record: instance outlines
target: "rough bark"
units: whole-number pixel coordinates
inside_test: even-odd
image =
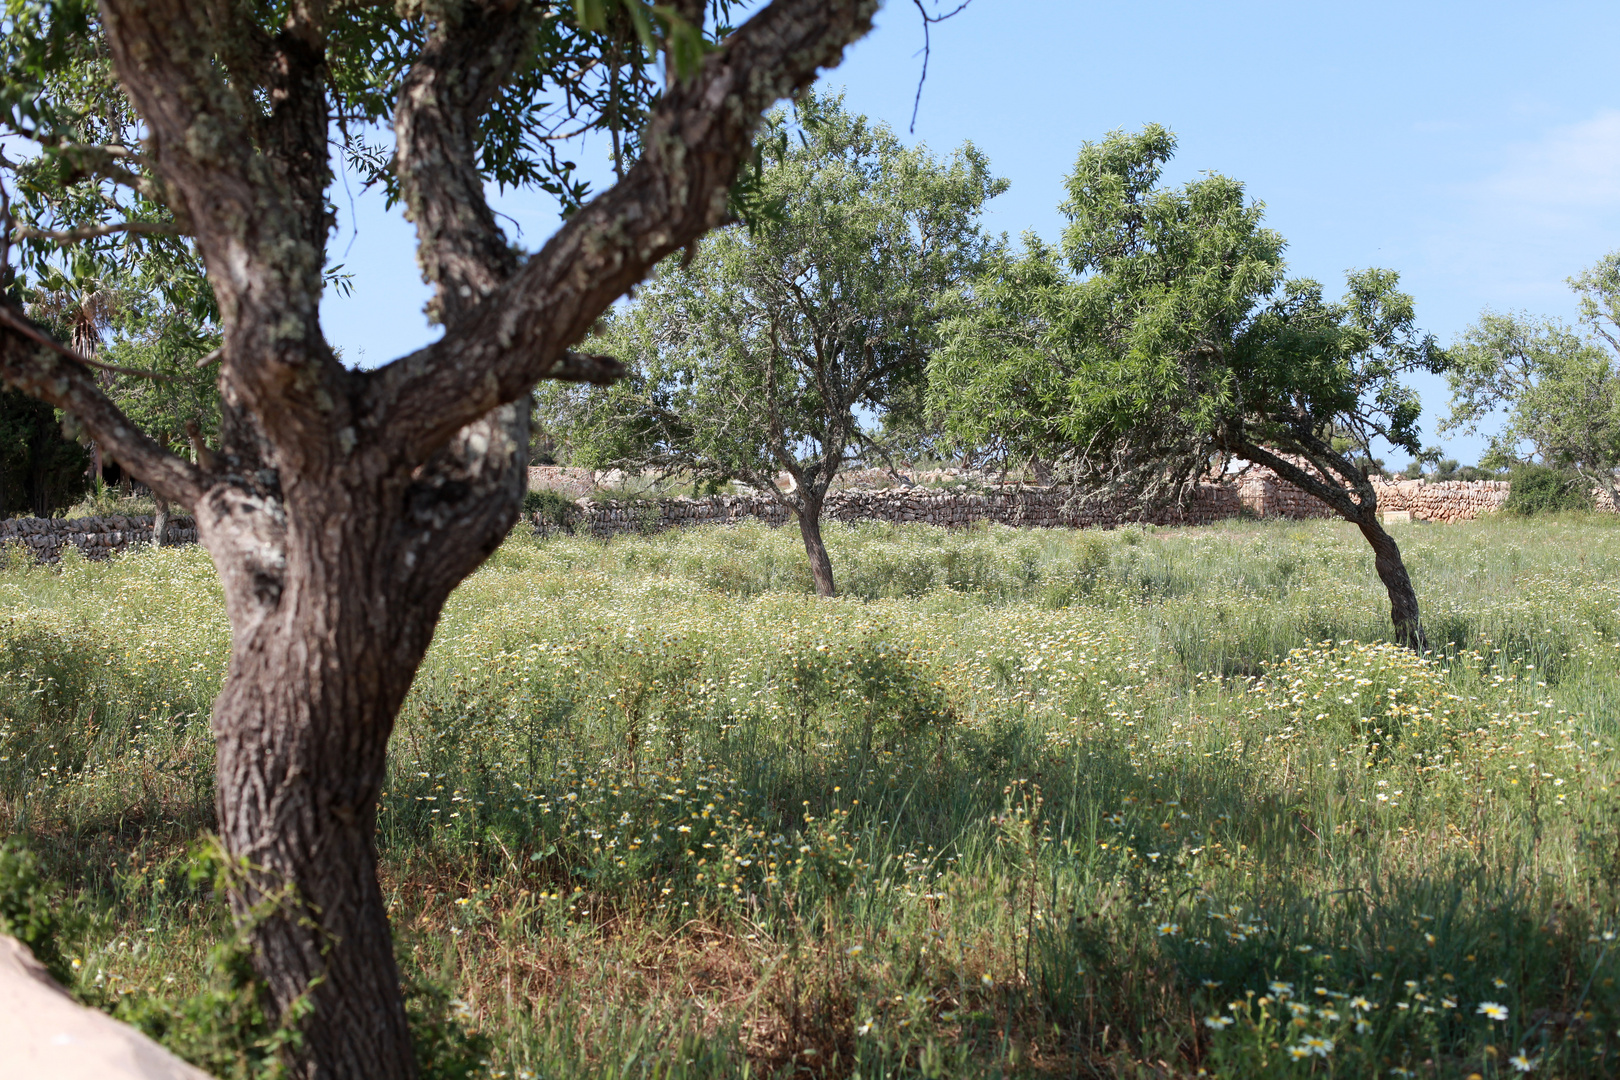
[[[1365,472],[1324,445],[1302,438],[1301,455],[1317,471],[1311,472],[1293,460],[1248,441],[1233,447],[1249,461],[1270,469],[1280,477],[1323,502],[1350,523],[1355,524],[1373,549],[1376,571],[1387,591],[1391,606],[1391,620],[1397,641],[1421,654],[1428,648],[1422,625],[1418,600],[1395,540],[1377,521],[1377,494]],[[1332,482],[1335,476],[1344,479],[1342,483]]]
[[[375,875],[374,820],[392,726],[449,592],[498,546],[516,518],[526,478],[528,391],[542,377],[609,381],[621,370],[611,360],[568,352],[610,304],[661,260],[719,223],[760,114],[776,100],[808,84],[869,26],[878,0],[774,0],[705,59],[699,74],[667,93],[647,128],[644,156],[621,182],[575,214],[542,251],[519,266],[495,226],[471,154],[475,116],[522,53],[536,9],[512,0],[469,0],[458,19],[440,19],[398,98],[396,167],[446,334],[440,342],[372,373],[346,371],[325,342],[317,322],[329,219],[323,4],[292,3],[273,37],[225,6],[172,0],[102,0],[103,20],[116,73],[149,130],[147,154],[179,219],[192,228],[221,311],[221,437],[209,460],[187,463],[140,433],[108,399],[85,363],[12,310],[0,305],[0,373],[8,383],[76,415],[90,434],[157,495],[191,510],[222,581],[233,637],[226,684],[214,707],[220,836],[247,870],[230,903],[255,936],[259,969],[279,1010],[309,999],[291,1074],[310,1080],[411,1078],[415,1072],[384,906]]]
[[[832,597],[836,595],[832,566],[821,532],[821,513],[824,505],[821,499],[805,497],[795,511],[816,591],[819,597]]]

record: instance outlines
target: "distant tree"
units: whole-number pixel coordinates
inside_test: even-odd
[[[978,269],[989,245],[977,222],[984,202],[1005,189],[980,152],[966,144],[945,162],[902,144],[888,128],[846,111],[839,98],[812,94],[800,99],[793,114],[773,113],[761,142],[768,148],[751,194],[763,211],[753,227],[737,225],[708,237],[686,261],[668,261],[595,344],[626,362],[630,374],[611,388],[548,388],[541,399],[547,428],[561,432],[575,464],[681,473],[709,484],[736,478],[770,494],[796,518],[819,595],[833,596],[836,583],[819,524],[826,495],[839,470],[857,459],[883,459],[891,452],[878,426],[921,404],[927,358],[936,341],[940,298]]]
[[[1092,499],[1124,494],[1145,504],[1185,498],[1201,479],[1224,472],[1235,457],[1269,467],[1355,523],[1372,547],[1399,638],[1420,649],[1424,643],[1418,603],[1394,539],[1381,527],[1367,465],[1375,438],[1418,455],[1419,401],[1399,380],[1407,371],[1441,371],[1445,354],[1413,326],[1413,305],[1389,270],[1352,272],[1343,301],[1327,303],[1318,284],[1284,277],[1283,238],[1261,225],[1262,206],[1247,201],[1241,183],[1213,174],[1171,190],[1157,184],[1176,142],[1166,129],[1152,125],[1136,135],[1117,133],[1081,149],[1062,209],[1069,222],[1058,248],[1027,236],[1022,254],[1005,253],[965,291],[931,367],[931,393],[963,444],[1011,460],[1044,459]]]
[[[1440,429],[1476,433],[1505,409],[1506,418],[1491,439],[1482,465],[1501,469],[1526,458],[1557,469],[1573,470],[1604,489],[1618,507],[1616,471],[1620,466],[1620,254],[1617,250],[1569,282],[1580,302],[1580,327],[1518,313],[1485,312],[1463,335],[1452,351],[1456,364],[1450,372],[1451,412]]]

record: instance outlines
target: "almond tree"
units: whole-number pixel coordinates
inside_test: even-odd
[[[1030,236],[1023,254],[1005,253],[968,290],[930,368],[930,394],[965,444],[1015,459],[1043,456],[1094,498],[1127,497],[1143,503],[1177,500],[1239,458],[1265,467],[1314,496],[1357,527],[1372,548],[1398,638],[1418,650],[1425,647],[1418,602],[1397,544],[1377,519],[1377,496],[1365,466],[1376,438],[1419,454],[1419,401],[1400,378],[1413,370],[1441,371],[1449,358],[1415,327],[1413,303],[1390,270],[1352,272],[1342,301],[1326,302],[1316,281],[1286,278],[1282,236],[1262,226],[1263,207],[1247,200],[1242,183],[1212,173],[1175,189],[1159,186],[1160,173],[1176,145],[1171,132],[1152,124],[1136,136],[1119,132],[1082,149],[1068,182],[1067,229],[1056,249]]]
[[[580,0],[571,11],[526,0],[250,4],[232,0],[58,0],[7,8],[3,120],[41,149],[38,159],[4,163],[20,212],[7,238],[36,245],[168,244],[201,264],[219,315],[219,444],[195,464],[161,447],[114,406],[88,364],[9,305],[0,305],[0,373],[8,384],[61,408],[157,494],[190,510],[221,577],[233,636],[227,679],[214,708],[219,834],[248,872],[230,899],[239,919],[263,899],[286,893],[294,899],[254,929],[259,969],[279,1010],[309,1000],[293,1072],[310,1078],[405,1078],[415,1071],[376,864],[373,830],[388,738],[447,596],[508,534],[524,494],[529,392],[539,379],[612,380],[617,363],[571,351],[607,307],[670,252],[681,250],[727,217],[728,193],[765,109],[807,85],[869,27],[878,0],[774,0],[734,31],[705,21],[704,0]],[[332,223],[330,151],[335,142],[376,171],[416,225],[419,257],[443,339],[371,372],[345,369],[323,336],[318,316]],[[504,236],[484,195],[487,183],[538,184],[582,203],[539,251],[525,256]],[[553,146],[580,123],[613,133],[623,177],[590,201]],[[392,154],[362,141],[370,122],[392,122]],[[129,124],[110,123],[85,101],[127,101]]]
[[[629,366],[629,376],[608,390],[552,389],[542,403],[547,425],[572,446],[575,462],[600,468],[655,469],[713,483],[738,477],[778,501],[797,521],[818,595],[835,595],[833,569],[821,532],[821,514],[832,480],[851,461],[886,459],[887,448],[877,427],[916,406],[946,292],[976,270],[990,244],[978,222],[984,203],[1007,188],[971,143],[941,161],[922,147],[905,147],[889,128],[847,111],[838,97],[811,95],[799,100],[792,123],[784,112],[772,115],[758,171],[750,174],[749,196],[762,209],[758,220],[714,233],[686,258],[665,263],[626,312],[611,320],[604,346]]]

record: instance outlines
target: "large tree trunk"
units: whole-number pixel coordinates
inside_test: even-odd
[[[252,934],[258,968],[282,1017],[298,1016],[303,1042],[292,1054],[292,1074],[305,1080],[408,1079],[416,1073],[384,902],[377,881],[376,804],[386,776],[386,745],[449,591],[488,557],[516,521],[526,475],[527,401],[468,428],[429,468],[409,474],[368,474],[364,462],[280,499],[218,487],[198,509],[199,529],[223,580],[234,637],[226,683],[214,706],[219,831],[226,850],[247,872],[230,894],[234,915]]]
[[[813,496],[805,491],[800,505],[795,511],[817,594],[822,597],[832,597],[836,595],[832,566],[821,532],[820,518],[823,506],[823,498]]]
[[[1391,604],[1391,618],[1398,641],[1420,653],[1427,649],[1426,638],[1421,624],[1418,601],[1396,541],[1381,525],[1374,514],[1368,513],[1355,522],[1374,551],[1376,573],[1386,588]]]
[[[304,1023],[302,1056],[323,1066],[308,1077],[407,1077],[415,1072],[386,914],[376,877],[375,814],[385,773],[387,739],[413,674],[407,660],[424,652],[436,613],[410,603],[371,571],[386,555],[376,524],[343,513],[336,531],[290,544],[288,572],[276,611],[235,634],[227,682],[214,707],[219,828],[227,852],[253,866],[248,887],[233,897],[237,919],[252,926],[260,968],[282,1013],[308,991],[314,1009]],[[252,911],[286,890],[278,910],[260,922]],[[252,575],[238,575],[238,583],[251,586]]]

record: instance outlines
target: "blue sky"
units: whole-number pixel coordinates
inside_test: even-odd
[[[1012,184],[986,216],[991,230],[1058,236],[1061,183],[1082,141],[1157,121],[1177,131],[1181,145],[1166,178],[1176,183],[1208,170],[1236,177],[1267,207],[1268,223],[1288,238],[1291,273],[1319,278],[1335,293],[1348,267],[1393,267],[1417,299],[1419,323],[1447,342],[1488,306],[1573,317],[1574,305],[1563,280],[1620,244],[1620,89],[1611,59],[1620,40],[1620,5],[1591,3],[1081,3],[1076,0],[981,0],[934,30],[932,58],[914,135],[907,134],[921,61],[922,28],[910,3],[888,0],[875,29],[821,85],[846,90],[846,104],[943,153],[971,139]],[[349,360],[375,366],[430,340],[408,225],[367,195],[336,188],[343,226],[331,253],[355,274],[352,298],[329,296],[323,310],[329,336]],[[528,249],[537,248],[558,222],[554,206],[531,196],[499,198]],[[1443,380],[1420,381],[1428,441],[1447,401]],[[1482,440],[1456,437],[1443,448],[1466,462],[1478,458]]]

